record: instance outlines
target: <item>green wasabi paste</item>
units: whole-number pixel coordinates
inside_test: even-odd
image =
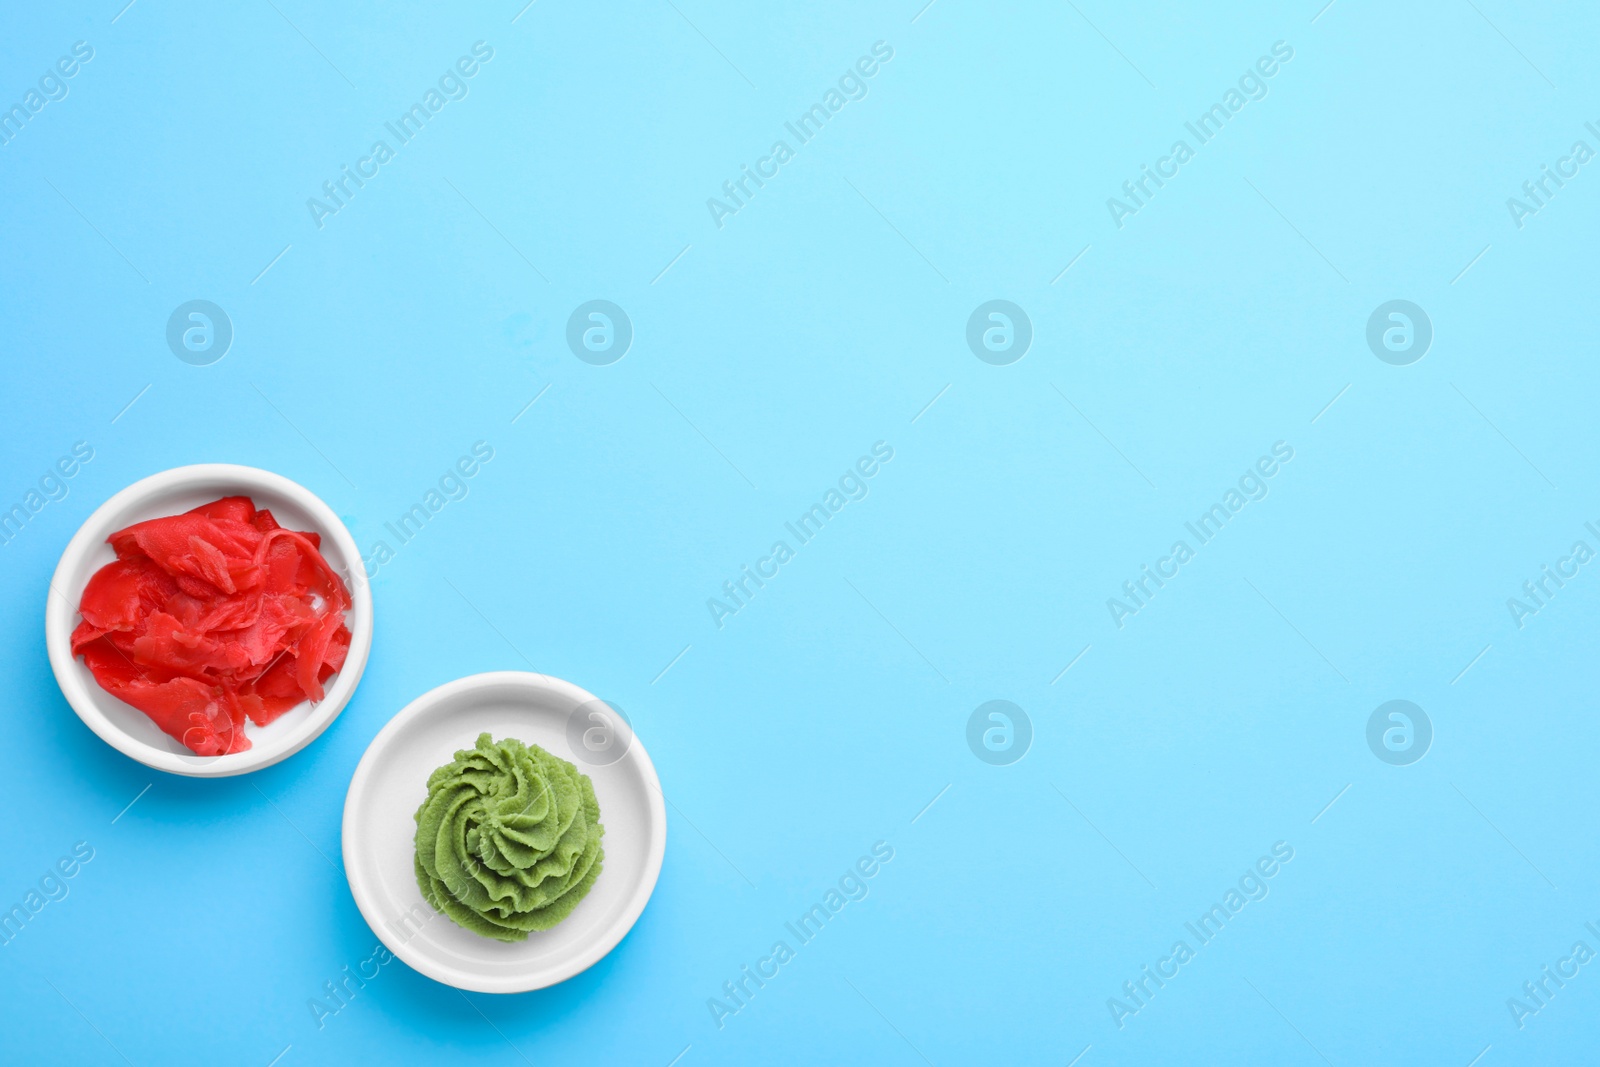
[[[546,931],[567,917],[592,887],[604,864],[599,809],[591,780],[571,763],[538,747],[509,738],[496,742],[483,732],[472,749],[456,751],[453,761],[436,769],[427,780],[428,796],[416,812],[415,874],[427,902],[467,930],[503,941],[523,941],[530,931]]]

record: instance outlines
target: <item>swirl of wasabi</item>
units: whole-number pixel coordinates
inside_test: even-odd
[[[453,761],[436,769],[428,778],[428,796],[416,812],[415,873],[425,900],[460,926],[484,936],[507,942],[525,940],[529,932],[548,930],[567,917],[592,887],[604,864],[599,809],[591,780],[571,763],[536,746],[509,738],[494,742],[489,733],[481,733],[474,748],[457,751]]]

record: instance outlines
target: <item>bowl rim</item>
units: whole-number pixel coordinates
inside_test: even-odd
[[[227,777],[248,773],[276,764],[305,748],[330,726],[350,700],[367,664],[372,640],[373,614],[370,588],[356,541],[335,512],[314,492],[282,475],[256,467],[225,463],[206,463],[175,467],[141,478],[111,496],[85,519],[66,546],[50,581],[44,620],[48,657],[60,690],[78,717],[101,739],[130,758],[155,769],[188,777]],[[254,498],[259,490],[287,497],[313,517],[326,555],[331,544],[337,558],[327,560],[347,580],[354,605],[347,616],[352,635],[346,660],[323,699],[294,731],[266,746],[257,740],[251,749],[198,762],[134,739],[111,721],[92,700],[89,687],[95,683],[71,652],[70,639],[82,589],[70,599],[63,588],[68,574],[100,547],[114,530],[128,524],[117,517],[155,497],[210,483]]]
[[[526,671],[505,670],[474,674],[446,682],[416,697],[396,714],[372,739],[353,773],[347,793],[341,823],[341,857],[350,891],[364,920],[392,954],[422,975],[455,988],[481,993],[506,994],[526,992],[552,986],[578,975],[608,955],[633,928],[654,892],[664,860],[667,832],[665,802],[656,768],[636,730],[632,733],[627,759],[635,759],[646,789],[652,840],[643,875],[628,898],[625,912],[583,951],[562,964],[527,975],[496,979],[419,956],[408,940],[395,938],[375,910],[376,887],[369,885],[362,865],[353,858],[354,843],[362,834],[356,824],[355,801],[365,791],[385,750],[408,724],[436,706],[473,690],[506,686],[562,696],[577,705],[599,701],[597,697],[573,683],[548,675]]]

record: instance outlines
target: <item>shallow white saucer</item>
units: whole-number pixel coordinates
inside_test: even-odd
[[[366,921],[393,954],[424,975],[457,988],[488,993],[524,992],[562,982],[599,961],[621,941],[641,914],[655,886],[663,860],[666,837],[665,803],[653,764],[621,711],[569,682],[527,672],[495,672],[461,678],[426,693],[401,710],[374,738],[354,773],[346,799],[342,830],[344,865],[353,897]],[[549,931],[531,933],[525,942],[504,943],[468,931],[432,909],[423,898],[414,873],[415,813],[425,798],[427,777],[459,750],[472,748],[481,732],[534,744],[574,764],[592,779],[604,828],[604,868],[589,893],[566,919]]]
[[[73,710],[99,737],[129,757],[156,769],[187,776],[218,777],[242,774],[275,764],[310,744],[334,721],[351,697],[367,663],[372,637],[373,613],[370,589],[356,543],[336,514],[310,490],[282,476],[257,468],[227,464],[205,464],[174,468],[140,480],[114,495],[88,518],[67,545],[53,577],[47,598],[45,625],[48,655],[58,684]],[[248,751],[211,757],[200,757],[161,730],[151,718],[101,689],[83,662],[72,655],[69,638],[80,620],[77,606],[90,576],[115,557],[107,536],[136,522],[177,514],[225,496],[248,495],[257,508],[266,508],[286,528],[319,533],[323,557],[343,578],[354,601],[345,618],[353,639],[343,668],[329,680],[324,700],[294,707],[263,728],[247,723],[245,731],[253,746]]]

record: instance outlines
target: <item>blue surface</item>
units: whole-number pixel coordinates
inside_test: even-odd
[[[16,1062],[322,1064],[476,1058],[486,1063],[1546,1064],[1590,1059],[1598,1029],[1600,939],[1594,645],[1600,578],[1570,550],[1600,551],[1593,254],[1600,174],[1572,145],[1600,151],[1595,10],[1480,0],[1409,5],[1020,3],[623,4],[322,5],[110,3],[13,9],[0,45],[0,103],[19,102],[81,40],[94,50],[8,129],[0,157],[5,375],[0,503],[39,507],[1,549],[0,670],[9,683],[0,904],[54,894],[0,950],[0,1015]],[[78,523],[115,490],[160,469],[204,460],[258,464],[309,485],[340,513],[366,551],[477,441],[495,458],[375,574],[376,640],[362,687],[331,731],[291,761],[239,780],[191,781],[151,772],[97,741],[60,698],[40,627],[49,572]],[[461,995],[374,954],[339,867],[343,791],[369,739],[411,697],[459,675],[534,665],[621,704],[650,748],[670,802],[670,844],[656,895],[631,935],[600,965],[555,989],[512,997]],[[234,335],[221,361],[193,366],[167,345],[168,317],[192,299],[223,308]],[[1383,360],[1367,343],[1368,316],[1393,299],[1424,309],[1433,339],[1419,362]],[[624,308],[633,338],[620,362],[574,354],[567,319],[592,299]],[[894,857],[805,945],[786,930],[881,840]],[[1013,301],[1032,324],[1026,355],[1000,354],[967,345],[968,316],[988,300]],[[880,441],[894,453],[808,544],[785,530]],[[707,604],[782,539],[793,554],[731,616]],[[782,939],[794,953],[752,997],[724,993]],[[345,969],[378,973],[336,1012],[311,1005]],[[404,144],[386,127],[437,86],[438,108]],[[837,111],[803,143],[786,127],[838,86]],[[71,479],[26,495],[77,441],[94,455]],[[1368,719],[1392,699],[1420,707],[1433,735],[1421,759],[1420,720]],[[332,206],[321,190],[347,165],[371,175]],[[1215,503],[1230,517],[1206,542],[1186,529]],[[1221,101],[1227,122],[1203,142],[1186,127]],[[60,882],[45,875],[81,841],[93,857]],[[1009,725],[969,717],[995,699],[1027,714]],[[1204,941],[1188,928],[1217,903],[1228,920]],[[1578,573],[1529,600],[1544,565]],[[1177,575],[1129,599],[1145,564]],[[772,175],[728,202],[743,165]],[[1144,164],[1170,176],[1128,198]]]

